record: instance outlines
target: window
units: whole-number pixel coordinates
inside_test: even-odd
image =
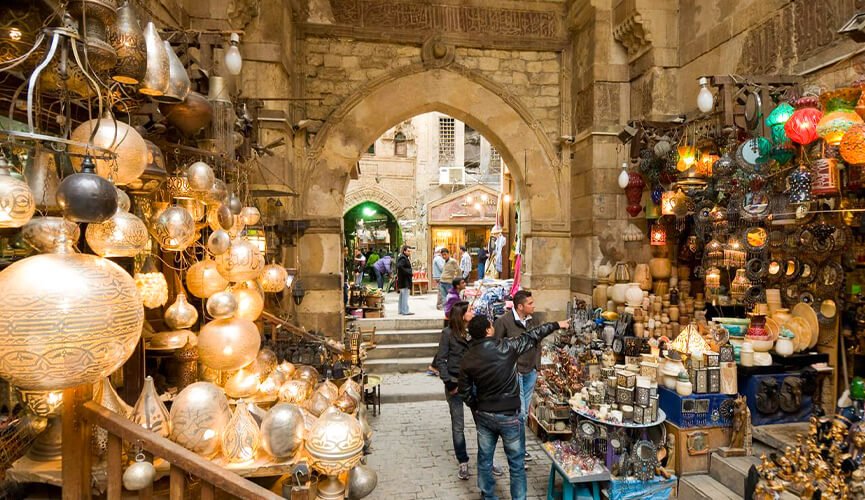
[[[494,146],[490,145],[490,156],[489,173],[498,173],[501,171],[501,167],[502,161],[501,156]]]
[[[394,155],[400,157],[407,157],[407,143],[405,135],[401,132],[398,132],[394,137]]]
[[[452,164],[455,159],[455,122],[454,118],[448,117],[439,117],[439,164]]]
[[[368,148],[366,152],[367,154],[371,155],[375,155],[375,143],[372,143]]]

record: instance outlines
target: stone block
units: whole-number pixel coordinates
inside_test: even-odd
[[[541,62],[530,62],[526,64],[526,70],[530,73],[539,73],[543,71],[543,63]]]
[[[348,68],[355,68],[359,67],[360,61],[357,56],[347,56],[342,58],[342,63],[343,67]]]
[[[560,63],[556,60],[547,60],[542,63],[542,71],[547,72],[556,72],[560,71]]]
[[[526,62],[520,59],[509,58],[511,59],[505,59],[501,61],[500,66],[501,69],[505,70],[526,71]]]
[[[367,75],[366,71],[361,70],[357,70],[348,73],[348,80],[353,81],[363,81],[367,79]]]
[[[321,66],[323,63],[323,56],[320,54],[312,53],[308,53],[306,57],[306,63],[311,66]]]
[[[558,87],[545,86],[540,88],[540,94],[544,96],[551,96],[558,97],[560,93],[559,88],[560,87]]]
[[[478,68],[483,71],[497,71],[500,63],[499,59],[494,58],[490,57],[480,57],[478,61]]]
[[[595,220],[608,220],[617,218],[617,200],[615,195],[605,194],[592,194],[592,215]]]
[[[520,58],[526,61],[537,61],[539,58],[539,54],[538,52],[530,51],[521,51],[520,54]]]
[[[532,84],[545,85],[557,85],[559,82],[559,77],[558,73],[530,73],[529,77]]]
[[[512,80],[514,85],[520,85],[529,86],[529,80],[527,74],[520,72],[514,72]]]
[[[340,56],[333,54],[325,54],[323,57],[323,62],[325,67],[332,68],[336,68],[341,67],[342,63],[342,59]]]

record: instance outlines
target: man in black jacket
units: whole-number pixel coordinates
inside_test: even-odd
[[[399,289],[399,299],[398,314],[403,315],[411,315],[415,313],[409,312],[408,299],[411,292],[412,286],[413,271],[410,258],[411,248],[407,245],[403,245],[399,256],[397,260],[397,285]]]
[[[532,316],[535,309],[534,300],[530,291],[526,290],[520,290],[513,295],[513,309],[504,313],[494,322],[495,338],[517,338],[528,330],[537,326],[537,322]],[[521,415],[523,448],[525,449],[525,442],[526,422],[540,364],[541,352],[540,346],[530,349],[520,357],[517,363],[518,374],[521,392]],[[532,456],[526,451],[525,461],[532,461]]]
[[[519,357],[530,349],[537,346],[540,340],[559,329],[568,327],[568,322],[548,323],[528,331],[516,338],[497,339],[492,324],[487,317],[480,315],[470,320],[468,330],[472,341],[460,364],[459,392],[466,404],[475,412],[478,441],[478,484],[484,500],[499,500],[495,493],[495,481],[492,474],[493,457],[498,439],[501,435],[509,466],[511,496],[513,500],[525,500],[527,487],[524,463],[525,448],[520,436],[521,432],[520,414],[521,410],[520,390],[516,363]]]

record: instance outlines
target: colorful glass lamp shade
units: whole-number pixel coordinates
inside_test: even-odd
[[[641,175],[635,172],[629,172],[629,181],[625,190],[628,203],[626,210],[631,217],[636,217],[642,211],[642,207],[640,204],[645,183]]]
[[[650,236],[650,245],[655,246],[662,246],[666,244],[667,240],[667,232],[666,227],[662,224],[654,224],[651,229]]]
[[[769,115],[765,121],[765,125],[770,129],[771,133],[772,142],[777,145],[787,142],[788,138],[785,132],[784,127],[795,111],[795,108],[787,102],[781,102]]]
[[[799,108],[794,112],[784,125],[784,130],[792,142],[802,145],[806,145],[818,139],[817,126],[823,115],[821,111],[813,107]]]
[[[862,118],[852,110],[839,110],[827,113],[821,118],[816,127],[816,131],[819,136],[825,140],[827,144],[835,146],[839,145],[848,129],[855,125],[862,124],[863,122]]]
[[[685,145],[677,147],[678,155],[678,161],[676,167],[679,172],[683,172],[691,168],[697,162],[697,148],[693,146]]]
[[[854,165],[860,165],[865,164],[865,124],[858,124],[852,126],[844,135],[840,144],[840,153],[845,162]]]
[[[791,203],[798,204],[810,202],[812,198],[812,185],[813,175],[806,165],[801,164],[798,169],[794,169],[789,175],[787,179],[788,189],[788,198]]]

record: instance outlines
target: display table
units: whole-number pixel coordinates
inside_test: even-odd
[[[563,485],[562,500],[576,500],[577,496],[577,489],[576,485],[582,484],[586,484],[590,485],[593,500],[600,500],[600,482],[610,481],[610,473],[606,468],[599,464],[596,471],[586,475],[576,475],[568,474],[556,460],[546,447],[541,447],[551,460],[551,466],[548,484],[547,495],[547,500],[552,500],[556,499],[555,490],[556,475],[561,476]]]
[[[657,476],[653,480],[647,481],[642,481],[630,478],[626,479],[613,478],[610,482],[609,498],[619,500],[669,500],[672,496],[672,491],[677,483],[677,476],[672,476],[667,479]]]

